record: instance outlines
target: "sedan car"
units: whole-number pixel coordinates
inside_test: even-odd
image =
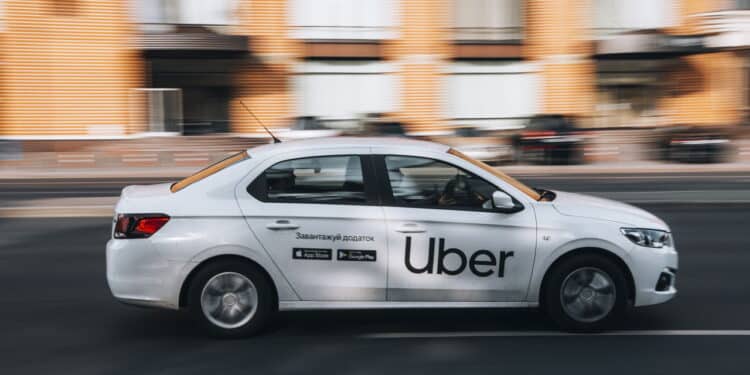
[[[730,145],[730,132],[727,128],[718,126],[677,126],[667,130],[661,145],[665,161],[689,163],[717,163],[723,161],[728,154]]]
[[[662,303],[674,297],[678,256],[667,224],[641,209],[613,201],[558,191],[534,189],[445,145],[398,138],[338,138],[293,141],[260,146],[237,154],[176,183],[125,187],[117,204],[111,239],[107,244],[107,282],[117,300],[134,304],[186,310],[209,332],[226,338],[253,334],[261,330],[278,310],[330,309],[540,307],[565,330],[592,331],[611,327],[629,307]]]
[[[539,115],[531,118],[525,129],[515,136],[513,142],[516,149],[516,159],[520,162],[530,162],[548,164],[581,164],[584,138],[573,117],[564,115]]]

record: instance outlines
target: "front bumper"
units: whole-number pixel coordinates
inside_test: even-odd
[[[674,248],[653,249],[649,248],[638,247],[634,250],[635,256],[635,266],[633,270],[633,275],[636,289],[634,306],[644,306],[658,304],[666,302],[674,298],[677,292],[676,285],[676,280],[678,265],[678,254]],[[669,281],[666,286],[659,279],[664,276],[668,276]]]
[[[180,279],[186,264],[182,262],[170,261],[161,256],[153,247],[148,239],[110,239],[106,247],[106,272],[108,285],[114,297],[124,303],[144,306],[174,309],[179,309]]]

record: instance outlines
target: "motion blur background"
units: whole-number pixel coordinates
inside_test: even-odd
[[[747,374],[750,327],[750,237],[746,236],[750,197],[750,0],[0,0],[0,286],[0,373],[201,373],[250,368],[260,373],[454,373],[501,371],[512,373],[579,373],[588,366],[608,373]],[[111,235],[113,208],[124,185],[174,181],[233,152],[271,140],[242,103],[283,140],[336,135],[384,135],[436,140],[499,167],[533,186],[590,194],[635,204],[660,216],[671,226],[680,254],[677,298],[670,303],[632,311],[619,328],[636,337],[586,335],[564,336],[538,312],[510,310],[287,312],[260,338],[220,343],[204,337],[183,314],[126,307],[114,301],[106,285],[104,247]]]
[[[148,0],[6,0],[0,2],[0,169],[16,171],[32,168],[126,168],[198,166],[255,143],[267,143],[268,137],[241,104],[241,100],[270,128],[286,139],[342,134],[372,134],[414,136],[449,143],[487,161],[501,163],[598,163],[650,161],[741,162],[750,159],[750,144],[745,143],[750,97],[750,0]]]

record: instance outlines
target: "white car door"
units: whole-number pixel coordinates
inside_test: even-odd
[[[382,180],[386,180],[384,206],[388,230],[389,265],[388,282],[388,301],[521,302],[525,300],[533,265],[536,243],[536,221],[533,208],[527,207],[517,212],[509,213],[499,212],[493,208],[491,195],[500,188],[475,174],[446,162],[426,157],[387,155],[375,157]]]
[[[376,187],[370,180],[369,155],[358,155],[355,150],[336,150],[336,152],[310,156],[295,157],[289,154],[266,161],[257,169],[246,192],[238,190],[238,199],[249,226],[303,301],[385,301],[386,288],[387,250],[383,209],[378,205]]]

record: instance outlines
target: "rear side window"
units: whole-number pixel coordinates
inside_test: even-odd
[[[264,171],[251,185],[248,190],[253,196],[262,201],[271,202],[285,202],[327,204],[363,204],[367,202],[364,183],[362,163],[361,157],[353,154],[343,156],[334,156],[316,157],[288,160],[276,164]]]

